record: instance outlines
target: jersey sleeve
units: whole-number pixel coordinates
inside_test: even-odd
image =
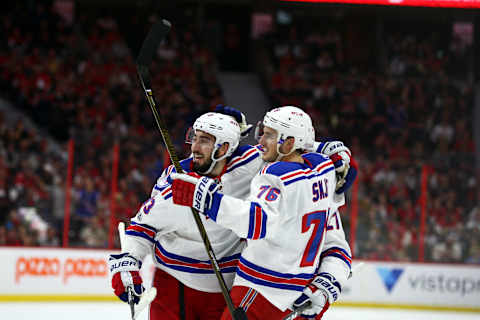
[[[283,184],[278,177],[268,174],[264,174],[255,176],[251,184],[251,192],[247,199],[243,200],[219,193],[215,193],[211,208],[205,213],[217,223],[233,231],[240,237],[254,240],[257,239],[267,238],[275,234],[275,230],[280,223],[281,216],[279,212],[286,200],[286,195]]]
[[[338,211],[333,211],[329,216],[324,244],[321,255],[321,261],[319,273],[324,272],[332,274],[340,283],[342,287],[346,282],[350,273],[352,260],[350,247],[345,237],[345,233],[342,224],[340,214]]]

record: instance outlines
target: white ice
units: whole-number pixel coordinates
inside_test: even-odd
[[[109,319],[122,320],[130,320],[130,312],[128,306],[120,302],[116,303],[110,303],[0,303],[0,319],[5,320],[22,320],[26,319],[39,320],[105,320]],[[432,311],[408,310],[380,309],[360,308],[333,307],[324,315],[324,320],[454,320],[480,320],[480,313],[450,312],[440,311],[436,312]],[[138,318],[138,320],[147,320],[147,315],[145,310]]]

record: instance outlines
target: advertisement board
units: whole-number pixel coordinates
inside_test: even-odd
[[[0,247],[0,301],[25,300],[42,300],[42,296],[47,300],[80,300],[89,299],[112,300],[116,299],[111,288],[107,263],[107,258],[110,253],[118,253],[118,251],[71,249],[49,249]],[[142,275],[147,286],[151,283],[153,264],[150,258],[143,264]]]
[[[358,269],[342,292],[340,301],[344,303],[384,306],[398,306],[434,309],[442,309],[480,311],[480,267],[476,266],[423,263],[364,262]]]
[[[337,304],[359,306],[441,309],[473,311],[480,312],[480,266],[418,263],[403,263],[363,261],[360,267],[355,266],[359,264],[357,260],[354,264],[354,273],[344,288]],[[110,283],[107,261],[108,255],[119,251],[74,249],[22,248],[0,247],[0,301],[111,301],[116,301]],[[146,288],[150,286],[154,269],[152,258],[147,258],[143,263],[141,273]]]

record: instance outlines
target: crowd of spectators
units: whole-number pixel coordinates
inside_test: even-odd
[[[134,61],[136,55],[123,37],[116,20],[107,15],[96,16],[80,14],[71,26],[55,12],[54,8],[41,3],[35,3],[27,10],[21,6],[0,17],[1,25],[0,66],[0,88],[2,96],[33,119],[37,126],[45,130],[62,145],[62,151],[56,154],[47,152],[47,140],[32,129],[24,128],[20,119],[15,126],[1,120],[0,167],[2,188],[0,195],[2,208],[0,224],[0,245],[58,245],[62,238],[65,204],[65,185],[68,159],[67,142],[70,137],[74,141],[72,193],[69,246],[107,247],[110,221],[112,169],[115,143],[119,145],[118,192],[114,195],[115,219],[125,221],[135,214],[142,202],[146,200],[156,179],[167,164],[162,140],[138,83]],[[194,25],[176,25],[170,32],[167,40],[159,49],[151,70],[153,89],[159,106],[181,155],[185,155],[183,140],[186,125],[209,108],[223,102],[222,93],[215,76],[216,60],[211,51],[198,40]],[[26,220],[17,210],[31,206],[46,229]],[[137,30],[147,30],[156,18],[151,16],[148,24],[136,26]]]
[[[354,37],[332,26],[302,30],[300,26],[289,26],[288,31],[268,35],[264,40],[267,56],[261,64],[273,105],[299,105],[311,114],[319,137],[337,137],[350,146],[360,166],[358,182],[358,217],[354,250],[356,258],[410,261],[418,261],[421,219],[421,173],[427,172],[425,261],[480,263],[480,222],[478,178],[475,173],[472,129],[473,85],[458,72],[456,65],[469,50],[455,39],[441,41],[437,35],[423,36],[384,28],[383,50],[357,50],[357,60],[350,59]],[[72,246],[107,247],[112,204],[116,220],[128,220],[147,197],[155,180],[167,163],[163,146],[137,80],[134,62],[135,52],[123,36],[115,19],[107,15],[93,16],[79,15],[71,26],[50,7],[39,3],[12,14],[1,14],[0,39],[0,94],[25,113],[43,130],[47,131],[53,140],[24,125],[22,118],[10,123],[0,112],[0,245],[35,246],[61,246],[65,208],[65,183],[68,161],[68,139],[74,140],[74,162],[69,240]],[[215,76],[217,60],[212,52],[199,40],[196,25],[180,25],[173,28],[166,42],[159,49],[151,71],[155,96],[181,155],[187,154],[183,141],[185,127],[199,114],[224,100]],[[117,193],[111,198],[112,168],[116,143],[120,154]],[[344,223],[349,236],[351,224],[350,206],[342,210]],[[60,143],[61,152],[51,147],[51,140]],[[136,25],[135,30],[148,30],[144,26]],[[377,51],[385,54],[376,58]]]
[[[324,28],[314,28],[306,21],[307,28],[302,29],[300,23],[289,26],[288,31],[280,29],[264,38],[266,56],[262,62],[265,82],[274,105],[294,104],[304,107],[314,117],[319,137],[338,137],[351,147],[360,168],[358,195],[358,219],[356,223],[356,238],[354,251],[357,258],[402,261],[417,261],[422,258],[427,261],[480,263],[480,239],[477,235],[479,218],[479,189],[475,166],[473,133],[473,87],[466,76],[451,75],[448,70],[458,70],[453,63],[461,61],[448,41],[435,34],[422,38],[418,33],[398,32],[385,28],[379,46],[386,46],[381,50],[372,49],[364,63],[353,64],[344,59],[349,42],[348,34],[341,32],[342,28],[331,24]],[[419,246],[421,219],[421,180],[422,168],[427,173],[426,226],[424,237],[425,248],[423,257],[419,257]],[[351,223],[348,206],[344,211],[343,219],[349,236]],[[375,52],[385,52],[385,64],[377,63],[383,59]]]

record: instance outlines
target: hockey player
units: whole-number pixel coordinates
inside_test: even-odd
[[[209,261],[201,238],[190,209],[172,204],[172,199],[170,174],[175,171],[173,165],[166,169],[155,185],[150,199],[144,203],[126,231],[126,243],[120,255],[112,255],[109,260],[110,269],[114,291],[123,301],[127,300],[126,287],[131,286],[135,288],[135,303],[143,291],[139,272],[143,258],[148,254],[153,254],[156,267],[153,284],[157,289],[157,296],[150,306],[150,320],[171,319],[219,319],[225,306],[220,287]],[[249,181],[258,169],[262,162],[258,148],[251,146],[238,147],[242,130],[236,120],[228,115],[210,112],[199,117],[194,124],[190,158],[180,161],[184,172],[206,175],[225,185],[224,192],[244,199],[249,193]],[[229,288],[232,284],[239,256],[244,244],[233,232],[218,225],[202,216],[202,220],[219,263],[220,269]],[[244,131],[249,128],[244,125]]]
[[[154,260],[156,266],[153,285],[157,288],[157,296],[150,308],[150,319],[180,319],[182,314],[185,319],[219,319],[225,305],[219,285],[211,267],[201,239],[189,208],[174,205],[172,201],[170,174],[176,170],[171,165],[164,172],[153,189],[151,198],[144,203],[126,231],[127,242],[121,255],[112,255],[109,262],[113,285],[115,292],[123,301],[127,300],[126,286],[135,286],[136,302],[142,291],[142,281],[138,273],[143,259],[147,254],[153,254]],[[216,111],[223,113],[208,113],[198,118],[193,125],[192,157],[181,161],[181,165],[184,171],[212,177],[223,185],[223,193],[245,199],[249,193],[250,182],[263,165],[259,146],[238,146],[240,137],[245,135],[251,127],[246,124],[244,115],[235,109],[226,107],[217,107]],[[202,217],[202,221],[206,229],[228,287],[232,284],[240,251],[244,244],[234,233]],[[347,173],[344,187],[349,186],[354,179],[353,170],[349,170],[350,155],[347,148],[340,142],[331,142],[319,146],[333,158],[337,157],[339,174]],[[128,268],[118,267],[129,264]],[[183,308],[188,303],[188,309]]]
[[[224,194],[216,181],[207,177],[201,178],[185,174],[173,174],[173,200],[175,204],[193,207],[218,224],[235,231],[239,237],[248,239],[248,243],[241,254],[231,295],[235,305],[244,308],[249,319],[282,319],[294,307],[310,301],[312,306],[301,315],[320,319],[331,303],[337,300],[351,270],[351,255],[336,207],[344,203],[334,198],[336,186],[335,166],[329,158],[315,153],[302,153],[314,148],[314,132],[310,117],[300,109],[288,106],[275,109],[266,114],[263,121],[264,131],[259,142],[264,149],[262,159],[271,163],[264,166],[252,180],[248,199],[244,200]],[[231,319],[226,309],[221,320]]]

